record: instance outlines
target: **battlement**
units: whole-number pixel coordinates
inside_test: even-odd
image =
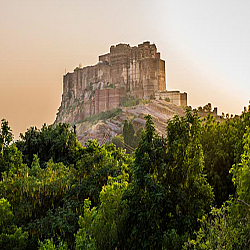
[[[160,53],[158,52],[155,44],[151,44],[149,43],[151,42],[147,41],[140,44],[137,46],[130,47],[130,45],[128,44],[123,44],[121,43],[117,45],[112,45],[110,48],[110,52],[106,54],[102,55],[99,56],[99,61],[105,62],[104,61],[111,63],[110,62],[110,57],[125,57],[129,60],[137,60],[147,58],[154,58],[160,60]]]

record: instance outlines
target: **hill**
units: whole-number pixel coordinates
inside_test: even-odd
[[[96,139],[98,143],[103,144],[108,141],[112,141],[113,137],[122,133],[123,123],[124,125],[125,120],[131,120],[136,130],[145,125],[145,121],[144,117],[149,114],[151,115],[156,128],[156,132],[161,135],[165,135],[166,131],[166,124],[168,120],[173,118],[174,115],[184,116],[185,112],[183,108],[166,101],[160,100],[152,100],[147,103],[129,107],[122,107],[101,113],[101,114],[91,116],[87,118],[82,121],[76,123],[76,132],[78,140],[84,145],[89,139]]]

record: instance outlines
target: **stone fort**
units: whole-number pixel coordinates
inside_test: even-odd
[[[166,91],[165,68],[165,61],[160,58],[160,54],[157,50],[156,45],[147,41],[132,47],[128,44],[120,44],[110,47],[110,52],[99,56],[99,61],[96,65],[84,67],[77,67],[74,71],[63,76],[63,92],[61,105],[55,122],[75,122],[84,119],[85,117],[118,107],[125,96],[130,96],[141,99],[165,99],[179,106],[187,106],[187,94],[176,91]]]

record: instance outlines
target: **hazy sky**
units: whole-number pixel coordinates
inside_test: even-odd
[[[154,42],[161,53],[161,57],[166,61],[167,79],[167,89],[184,91],[188,93],[188,104],[195,107],[211,102],[213,106],[218,106],[219,113],[224,112],[241,114],[243,106],[247,106],[250,98],[250,0],[244,0],[141,0],[0,0],[0,119],[4,118],[8,120],[16,138],[29,127],[35,125],[40,128],[43,123],[51,124],[55,119],[56,112],[60,105],[62,90],[62,77],[65,71],[72,71],[80,62],[84,66],[96,64],[99,55],[108,52],[110,45],[123,42],[132,45],[136,45],[146,40]]]

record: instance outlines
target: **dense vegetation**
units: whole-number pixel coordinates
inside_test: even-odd
[[[168,137],[164,138],[156,134],[151,117],[147,115],[145,128],[141,133],[140,141],[134,153],[129,155],[121,148],[116,148],[114,144],[100,146],[96,141],[89,141],[86,146],[82,146],[66,124],[44,126],[40,129],[33,127],[29,128],[17,143],[13,141],[13,136],[6,120],[2,120],[0,134],[0,249],[58,249],[62,250],[73,249],[249,249],[250,245],[250,131],[250,112],[244,112],[239,118],[223,119],[219,122],[209,115],[202,121],[195,111],[187,110],[184,117],[176,117],[168,122],[166,129]],[[137,143],[138,137],[129,121],[125,123],[122,138],[130,145]]]

